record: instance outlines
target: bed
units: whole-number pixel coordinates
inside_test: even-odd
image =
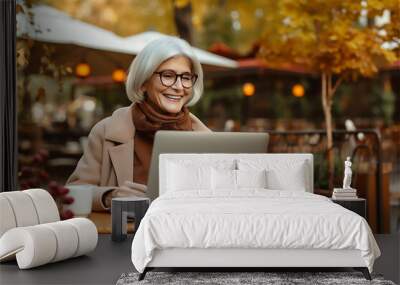
[[[313,154],[161,154],[159,168],[160,178],[160,196],[154,200],[142,221],[135,235],[132,245],[132,263],[141,274],[138,279],[143,279],[147,271],[160,267],[233,267],[237,268],[274,267],[351,267],[362,271],[366,278],[370,279],[374,261],[381,254],[366,219],[334,203],[327,198],[313,193]]]

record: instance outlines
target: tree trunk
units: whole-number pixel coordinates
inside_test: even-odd
[[[325,119],[326,128],[327,136],[327,155],[326,160],[327,158],[328,172],[328,183],[329,191],[333,191],[334,173],[334,160],[333,143],[332,120],[332,115],[331,111],[332,107],[332,98],[333,94],[332,83],[332,78],[331,74],[324,72],[321,77],[322,81],[322,93],[321,91],[322,98],[322,102]]]
[[[193,44],[193,30],[191,18],[192,18],[192,6],[190,1],[189,0],[185,1],[181,1],[179,2],[175,0],[174,1],[174,19],[176,26],[178,34],[182,39],[186,40],[189,44]]]

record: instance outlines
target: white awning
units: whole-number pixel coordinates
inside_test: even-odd
[[[214,65],[218,66],[235,68],[238,67],[238,63],[235,61],[212,53],[195,47],[193,47],[195,54],[201,63],[210,65]],[[137,53],[153,40],[158,39],[167,35],[157,32],[153,31],[149,31],[127,37],[123,40],[133,47],[137,49],[136,53]]]
[[[70,44],[95,49],[135,55],[141,51],[144,46],[154,39],[164,36],[164,34],[153,32],[147,32],[124,38],[117,35],[110,31],[103,29],[91,24],[80,21],[71,17],[67,14],[49,6],[43,5],[36,5],[31,10],[33,17],[33,26],[28,15],[24,13],[17,13],[17,37],[28,37],[35,40],[44,42],[62,44]],[[238,67],[238,63],[234,61],[194,47],[194,51],[201,63],[209,65],[232,68]]]

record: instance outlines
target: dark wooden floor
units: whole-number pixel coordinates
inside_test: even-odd
[[[88,255],[58,262],[27,270],[19,270],[16,262],[9,262],[0,265],[0,285],[35,284],[111,284],[115,284],[122,273],[135,271],[130,256],[132,239],[119,243],[115,243],[111,241],[110,235],[99,235],[99,240],[96,250]]]
[[[36,284],[115,284],[121,274],[125,272],[130,272],[134,271],[130,256],[131,239],[126,240],[125,242],[117,243],[112,242],[109,235],[100,235],[98,245],[95,251],[88,255],[28,270],[19,270],[15,262],[4,263],[0,265],[0,285]],[[377,235],[376,239],[382,252],[382,256],[376,261],[374,268],[374,272],[383,274],[385,278],[400,284],[400,234],[395,235]]]
[[[379,273],[384,275],[385,279],[391,280],[397,284],[400,284],[400,233],[395,234],[385,235],[375,235],[378,244],[381,251],[381,257],[376,260],[374,267],[374,272]]]

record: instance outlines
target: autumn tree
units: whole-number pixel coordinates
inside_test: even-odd
[[[327,134],[327,149],[329,188],[333,189],[333,177],[334,167],[332,125],[332,116],[331,111],[334,94],[343,80],[360,76],[373,76],[378,70],[378,63],[384,61],[393,63],[399,56],[400,32],[400,7],[399,0],[365,0],[361,1],[323,0],[282,0],[280,1],[270,1],[269,6],[274,8],[265,14],[266,24],[259,55],[271,64],[292,63],[301,65],[321,75],[321,96]]]

